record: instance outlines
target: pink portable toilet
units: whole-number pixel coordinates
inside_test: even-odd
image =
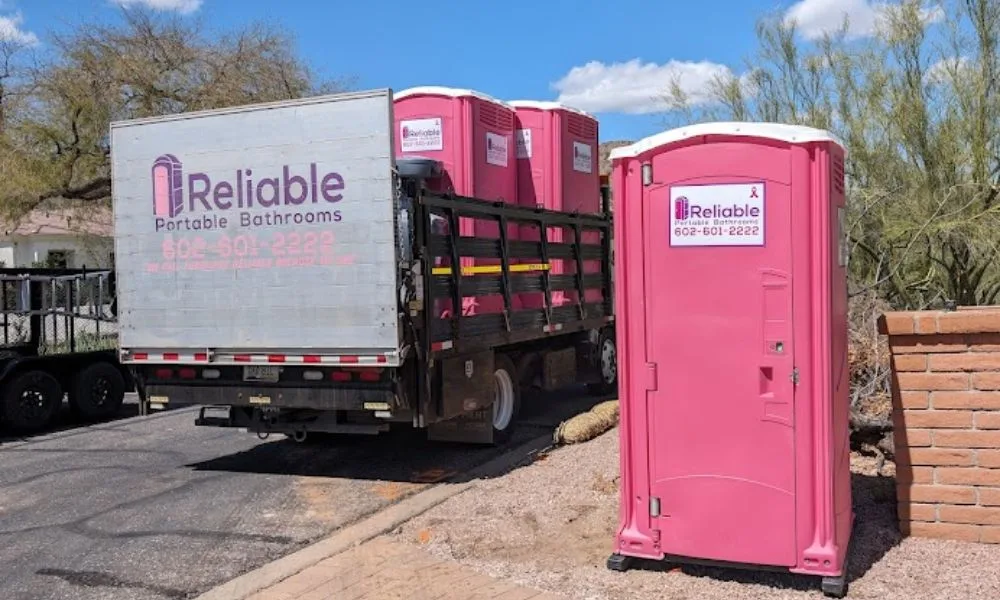
[[[598,157],[598,120],[585,112],[559,103],[521,100],[508,103],[515,109],[518,205],[543,208],[557,211],[596,214],[601,211],[601,204]],[[575,274],[575,264],[554,258],[551,262],[551,274]],[[545,304],[543,294],[521,294],[522,305],[526,308],[542,308]],[[556,226],[548,229],[548,240],[554,242],[572,241],[572,233]],[[576,293],[556,291],[552,295],[553,307],[575,301]],[[522,225],[520,232],[522,241],[536,241],[540,239],[538,227]],[[587,291],[586,302],[602,302],[603,296],[600,290],[595,289]],[[600,261],[585,261],[584,273],[600,272]],[[582,238],[583,243],[600,244],[599,233],[586,233]]]
[[[443,168],[443,178],[428,183],[431,190],[492,201],[516,202],[517,193],[516,172],[514,161],[514,113],[511,107],[499,100],[472,90],[429,86],[406,89],[394,94],[395,150],[398,156],[421,156],[439,161]],[[496,222],[463,218],[459,222],[460,236],[496,238],[500,236]],[[499,312],[503,306],[502,296],[463,298],[463,313],[467,315],[485,312]],[[500,260],[462,258],[462,267],[499,264]],[[517,228],[512,225],[508,232],[516,236]]]
[[[621,401],[621,520],[608,568],[625,570],[632,557],[786,569],[793,573],[821,576],[824,593],[840,598],[846,593],[845,563],[853,522],[849,468],[846,251],[843,144],[828,132],[799,126],[753,123],[707,123],[668,131],[613,151],[612,191],[615,203],[616,293]]]

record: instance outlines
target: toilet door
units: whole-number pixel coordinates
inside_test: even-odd
[[[656,390],[650,394],[651,496],[659,501],[659,516],[652,520],[660,532],[662,550],[670,554],[722,561],[783,566],[796,565],[795,521],[794,380],[792,321],[792,268],[790,187],[774,180],[717,179],[650,186],[644,196],[647,354],[648,367],[655,370]]]

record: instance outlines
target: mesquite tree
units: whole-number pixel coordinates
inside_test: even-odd
[[[947,0],[933,13],[920,0],[905,0],[897,5],[882,4],[875,34],[867,39],[851,38],[846,21],[839,31],[812,43],[801,38],[792,24],[779,17],[763,19],[758,26],[759,47],[742,75],[719,78],[713,85],[714,104],[694,108],[676,83],[667,93],[675,109],[671,118],[685,122],[704,120],[748,120],[804,124],[831,130],[845,141],[850,237],[853,243],[849,270],[851,323],[850,360],[854,406],[854,435],[870,442],[892,427],[888,420],[889,366],[885,341],[877,332],[876,319],[886,308],[937,308],[950,301],[960,305],[993,304],[1000,298],[1000,197],[1000,85],[997,54],[1000,37],[1000,0]]]
[[[147,11],[124,10],[120,24],[84,24],[66,34],[55,36],[38,53],[9,41],[0,42],[0,210],[6,218],[16,218],[45,202],[106,203],[110,200],[109,125],[114,120],[144,117],[300,97],[343,88],[343,82],[320,81],[294,52],[292,38],[280,28],[259,24],[219,34],[185,18],[160,16]]]
[[[683,120],[727,119],[772,121],[810,125],[834,131],[846,142],[852,248],[850,273],[852,296],[871,294],[897,308],[923,308],[953,301],[960,305],[990,304],[1000,297],[1000,262],[996,261],[1000,235],[1000,67],[997,54],[1000,37],[1000,0],[947,0],[932,20],[923,2],[908,0],[882,10],[875,35],[863,41],[846,36],[847,26],[815,43],[801,41],[793,24],[778,18],[767,18],[758,25],[759,49],[744,75],[721,78],[714,83],[716,104],[693,110],[677,85],[669,93]]]

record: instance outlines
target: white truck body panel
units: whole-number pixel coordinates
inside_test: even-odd
[[[276,355],[313,356],[378,355],[395,364],[401,338],[398,322],[392,91],[378,90],[116,123],[111,128],[113,204],[122,358],[157,351],[199,356]]]

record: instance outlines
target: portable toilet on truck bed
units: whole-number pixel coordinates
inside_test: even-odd
[[[621,411],[621,489],[620,526],[608,568],[626,570],[632,558],[785,569],[793,573],[820,576],[826,594],[841,598],[846,592],[845,563],[853,522],[849,467],[846,250],[843,144],[827,131],[795,126],[755,123],[708,123],[668,131],[613,151],[612,191],[615,200],[616,292]]]
[[[394,92],[395,150],[398,157],[420,156],[441,162],[443,172],[440,178],[428,181],[428,188],[434,191],[487,200],[514,203],[517,197],[517,175],[514,157],[514,111],[508,104],[484,94],[473,90],[433,86],[421,86]],[[498,223],[461,217],[459,224],[460,236],[499,238]],[[464,297],[462,310],[465,315],[499,311],[503,309],[503,298],[498,296]],[[462,267],[500,264],[500,260],[461,258]],[[441,312],[450,310],[450,301],[442,300]],[[507,233],[516,237],[518,226],[510,225]]]
[[[520,100],[508,102],[515,110],[518,205],[587,214],[598,214],[602,211],[598,158],[598,120],[587,113],[559,103]],[[575,274],[576,268],[572,261],[552,259],[551,270],[552,275]],[[572,241],[572,234],[559,227],[549,227],[547,241],[559,243]],[[520,294],[524,308],[543,308],[545,299],[541,293]],[[539,241],[540,233],[538,226],[521,225],[519,238],[524,241]],[[553,307],[573,301],[576,292],[555,291],[552,295]],[[600,290],[592,288],[586,291],[584,302],[599,303],[604,300]],[[599,235],[592,232],[581,235],[581,243],[600,245]],[[601,268],[599,261],[585,261],[584,273],[599,273]]]

